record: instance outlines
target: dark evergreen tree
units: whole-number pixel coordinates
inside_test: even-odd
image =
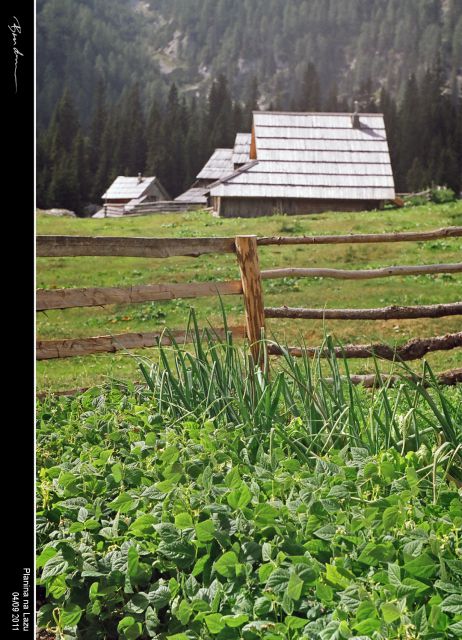
[[[39,208],[43,208],[45,209],[49,207],[48,196],[48,192],[50,180],[50,175],[51,171],[49,153],[49,139],[46,131],[43,131],[37,135],[36,150],[36,203]]]
[[[85,154],[78,116],[69,91],[66,88],[55,110],[47,137],[50,145],[48,154],[49,162],[49,171],[41,175],[41,197],[44,197],[45,189],[47,206],[68,208],[80,215],[82,211],[82,202],[89,197],[88,191],[81,194],[81,187],[88,190],[88,181],[81,185],[79,183],[80,176],[77,170],[77,156],[81,158],[83,164]],[[50,181],[47,187],[43,183],[45,179]]]
[[[299,94],[296,104],[297,106],[297,110],[311,112],[320,110],[321,104],[321,91],[318,73],[313,63],[309,62],[304,71]]]
[[[162,182],[173,198],[181,193],[185,184],[186,165],[185,158],[185,141],[184,124],[183,120],[184,114],[183,108],[181,107],[176,84],[173,83],[170,89],[166,107],[164,123],[165,131],[165,154],[163,163],[159,168],[159,176]]]
[[[340,112],[339,105],[337,85],[333,84],[327,96],[326,100],[324,104],[324,111],[329,112]]]
[[[412,192],[418,192],[430,186],[427,182],[427,174],[420,158],[415,157],[409,170],[407,171],[405,179],[405,184],[407,185],[407,189]]]
[[[184,189],[186,189],[194,183],[197,175],[203,165],[200,149],[203,145],[203,141],[201,135],[201,127],[200,125],[201,119],[196,99],[193,97],[188,113],[188,124],[187,133],[185,141],[185,168]]]
[[[91,186],[89,168],[89,155],[87,151],[87,145],[83,135],[79,132],[75,139],[71,156],[71,169],[75,177],[78,193],[76,197],[77,206],[75,211],[81,215],[84,205],[90,201],[90,196]]]
[[[164,161],[165,148],[164,131],[163,115],[158,103],[155,99],[151,106],[148,119],[147,128],[147,152],[146,175],[159,175],[159,169],[162,165]]]
[[[51,123],[49,134],[51,147],[50,152],[51,159],[53,163],[58,162],[59,158],[64,154],[71,154],[74,141],[80,129],[79,118],[69,91],[66,87],[56,107]]]
[[[99,186],[96,181],[96,177],[101,157],[104,152],[102,144],[103,135],[108,114],[107,112],[106,95],[105,87],[104,83],[100,80],[97,87],[96,102],[92,122],[90,128],[89,155],[88,156],[88,169],[92,180],[91,189],[91,197],[92,201],[97,202],[101,194],[99,190]]]
[[[144,172],[146,161],[146,149],[145,126],[144,115],[141,103],[140,91],[139,84],[135,84],[130,91],[126,105],[125,118],[127,149],[127,167],[129,175],[136,175]]]
[[[70,155],[63,155],[54,165],[47,198],[50,207],[66,208],[80,215],[81,200],[75,167]]]
[[[224,148],[232,146],[234,140],[233,121],[233,107],[231,97],[228,88],[226,77],[222,74],[213,82],[209,97],[209,106],[208,115],[210,131],[210,152],[217,148]]]
[[[260,96],[258,85],[257,77],[253,76],[250,81],[248,86],[244,104],[244,113],[245,119],[243,123],[246,131],[250,131],[252,124],[252,112],[259,109],[258,101]]]
[[[386,128],[388,144],[390,155],[392,168],[396,177],[396,172],[398,165],[399,158],[398,151],[400,129],[397,108],[396,104],[385,88],[382,88],[380,94],[378,109],[384,116],[384,120]]]
[[[377,107],[374,94],[374,87],[370,77],[360,83],[359,91],[356,93],[355,98],[359,103],[360,107],[360,110],[366,113],[373,113],[377,111]]]
[[[95,203],[101,203],[102,196],[117,175],[117,171],[115,163],[116,130],[115,127],[115,116],[114,111],[109,111],[107,115],[101,139],[101,152],[95,176],[93,188],[95,199]]]
[[[409,188],[407,177],[408,172],[412,169],[412,184],[416,184],[417,178],[422,176],[423,172],[423,166],[421,160],[417,163],[413,162],[417,158],[421,158],[421,138],[423,125],[421,116],[422,112],[422,102],[416,78],[413,74],[409,79],[399,114],[399,152],[397,155],[397,166],[395,167],[397,187],[399,191],[405,191]]]
[[[244,116],[243,110],[239,102],[235,102],[233,106],[233,132],[249,132],[251,128],[251,122],[248,126],[248,120]]]

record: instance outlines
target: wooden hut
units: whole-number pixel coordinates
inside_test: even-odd
[[[103,195],[104,207],[92,217],[116,217],[135,212],[136,208],[160,201],[166,201],[170,200],[170,196],[157,177],[143,177],[140,173],[137,177],[118,176]]]
[[[306,214],[331,210],[338,211],[355,211],[379,208],[384,202],[395,198],[394,184],[383,114],[339,113],[296,113],[255,111],[253,115],[253,124],[249,152],[249,162],[240,166],[231,174],[210,185],[209,191],[211,204],[216,214],[227,217],[252,217],[277,213]]]

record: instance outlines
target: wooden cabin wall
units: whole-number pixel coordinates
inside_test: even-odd
[[[234,198],[218,197],[212,199],[212,206],[220,217],[255,217],[280,214],[295,215],[318,213],[333,211],[345,212],[371,210],[381,208],[382,204],[380,201],[334,200],[290,199],[254,198]]]

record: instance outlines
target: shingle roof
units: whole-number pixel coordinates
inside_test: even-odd
[[[132,199],[141,197],[152,183],[152,182],[156,181],[156,177],[143,177],[140,183],[138,177],[134,177],[118,176],[107,190],[102,197],[104,199]]]
[[[201,171],[196,177],[198,179],[217,180],[230,174],[233,170],[233,164],[232,159],[233,149],[224,149],[220,148],[215,150],[211,157]]]
[[[352,128],[352,114],[263,112],[258,111],[253,113],[257,160],[242,171],[223,179],[211,188],[211,196],[331,199],[351,199],[382,200],[395,198],[393,177],[384,122],[382,114],[360,114],[361,128]]]
[[[249,161],[249,156],[251,140],[251,133],[237,133],[236,135],[232,157],[232,161],[233,165],[244,164]]]
[[[207,199],[206,195],[208,188],[193,187],[181,194],[175,198],[175,201],[180,202],[184,202],[196,204],[207,204]]]

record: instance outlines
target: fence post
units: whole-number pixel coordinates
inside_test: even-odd
[[[263,370],[266,346],[260,342],[265,326],[265,317],[263,299],[263,294],[258,255],[257,236],[253,235],[237,236],[235,239],[236,253],[240,271],[245,306],[246,324],[246,332],[254,362],[258,364]]]

